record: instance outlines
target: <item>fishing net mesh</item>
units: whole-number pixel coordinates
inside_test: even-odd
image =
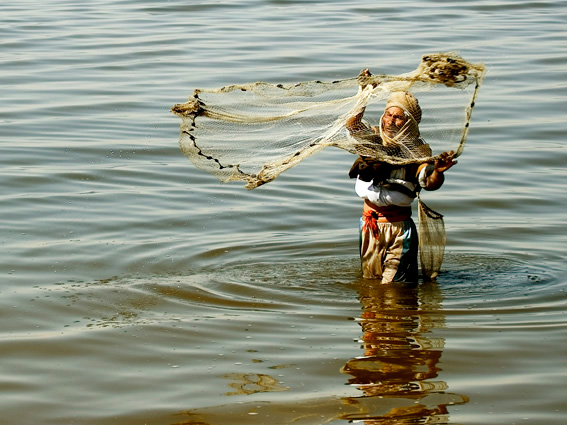
[[[454,53],[425,55],[416,71],[397,76],[385,75],[366,75],[331,82],[311,81],[285,85],[261,82],[223,87],[219,89],[196,89],[187,103],[174,105],[171,111],[182,119],[179,143],[182,151],[196,166],[212,174],[224,182],[239,180],[245,181],[249,190],[273,180],[280,174],[309,156],[329,146],[334,146],[353,153],[397,164],[405,164],[430,161],[444,151],[454,150],[458,157],[463,150],[476,95],[484,74],[483,65],[469,63]],[[387,147],[380,144],[379,137],[370,133],[350,134],[345,127],[346,121],[366,107],[365,115],[369,121],[369,127],[378,123],[388,97],[394,91],[409,91],[417,97],[423,114],[419,127],[420,137],[428,143],[432,152],[408,148],[408,141],[396,147]]]
[[[437,277],[440,271],[444,255],[446,240],[446,233],[443,219],[443,215],[429,208],[421,199],[418,194],[418,214],[419,220],[418,231],[420,246],[419,252],[421,268],[424,279],[434,281]]]
[[[357,77],[329,82],[311,81],[294,84],[274,84],[263,82],[227,86],[217,89],[196,89],[187,102],[173,106],[172,112],[181,118],[180,147],[183,153],[198,167],[212,174],[224,182],[244,180],[248,189],[253,189],[273,180],[283,172],[326,147],[334,146],[355,154],[398,165],[434,161],[443,152],[453,150],[457,158],[464,149],[472,111],[485,71],[483,64],[471,64],[455,53],[437,53],[423,56],[419,65],[414,71],[399,75],[373,75],[363,72]],[[388,98],[393,92],[408,91],[418,98],[422,113],[419,121],[403,140],[398,140],[394,143],[383,143],[379,132],[372,130],[379,122]],[[346,122],[364,111],[364,131],[347,131]]]

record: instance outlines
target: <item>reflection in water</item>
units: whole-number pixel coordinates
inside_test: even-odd
[[[443,393],[448,388],[445,382],[437,380],[444,339],[430,335],[431,329],[444,327],[444,317],[441,312],[441,294],[436,284],[426,284],[417,288],[392,284],[371,286],[363,285],[360,290],[362,313],[359,319],[363,334],[361,340],[364,355],[349,360],[342,369],[343,373],[351,375],[348,383],[360,389],[363,393],[362,397],[349,398],[350,402],[358,405],[363,413],[346,415],[343,419],[363,421],[368,424],[447,423],[447,405],[465,403],[467,397]]]
[[[466,403],[467,397],[445,392],[448,384],[438,379],[440,359],[444,345],[444,338],[434,337],[434,330],[445,327],[441,304],[441,293],[435,284],[429,284],[414,288],[398,285],[380,285],[372,287],[362,284],[359,290],[359,299],[362,305],[361,317],[357,319],[362,328],[361,344],[363,351],[361,356],[351,359],[341,368],[341,372],[351,376],[348,381],[358,396],[306,396],[296,399],[292,396],[278,401],[274,398],[267,400],[253,397],[265,392],[288,391],[293,392],[293,387],[289,388],[270,375],[256,372],[224,374],[230,381],[229,386],[235,390],[224,394],[228,396],[252,396],[252,400],[194,409],[178,413],[176,425],[301,425],[334,424],[345,421],[368,424],[397,425],[432,423],[442,424],[448,422],[447,406]],[[270,366],[276,370],[287,365]],[[336,368],[328,373],[336,374]]]

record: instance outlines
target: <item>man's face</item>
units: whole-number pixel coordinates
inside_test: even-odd
[[[388,137],[394,137],[405,123],[407,119],[402,109],[395,106],[393,106],[385,110],[382,121],[383,130]]]

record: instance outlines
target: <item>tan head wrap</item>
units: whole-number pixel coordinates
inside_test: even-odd
[[[420,138],[419,126],[418,125],[421,120],[422,114],[418,101],[411,93],[403,91],[391,92],[386,104],[385,110],[391,107],[398,107],[403,110],[407,118],[405,123],[399,130],[397,134],[393,137],[388,136],[383,129],[383,116],[381,117],[379,130],[383,145],[397,145],[401,148],[408,147],[412,145],[418,145],[423,144]]]
[[[420,123],[422,115],[421,109],[419,105],[418,101],[411,93],[404,91],[398,91],[396,92],[392,92],[387,101],[385,109],[395,106],[399,107],[412,116],[417,123]]]

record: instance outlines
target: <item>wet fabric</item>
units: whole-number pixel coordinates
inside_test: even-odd
[[[360,234],[360,253],[363,277],[367,279],[377,279],[384,283],[401,282],[416,284],[418,277],[418,235],[416,227],[412,219],[396,222],[368,222],[368,218],[361,217],[359,226]]]

